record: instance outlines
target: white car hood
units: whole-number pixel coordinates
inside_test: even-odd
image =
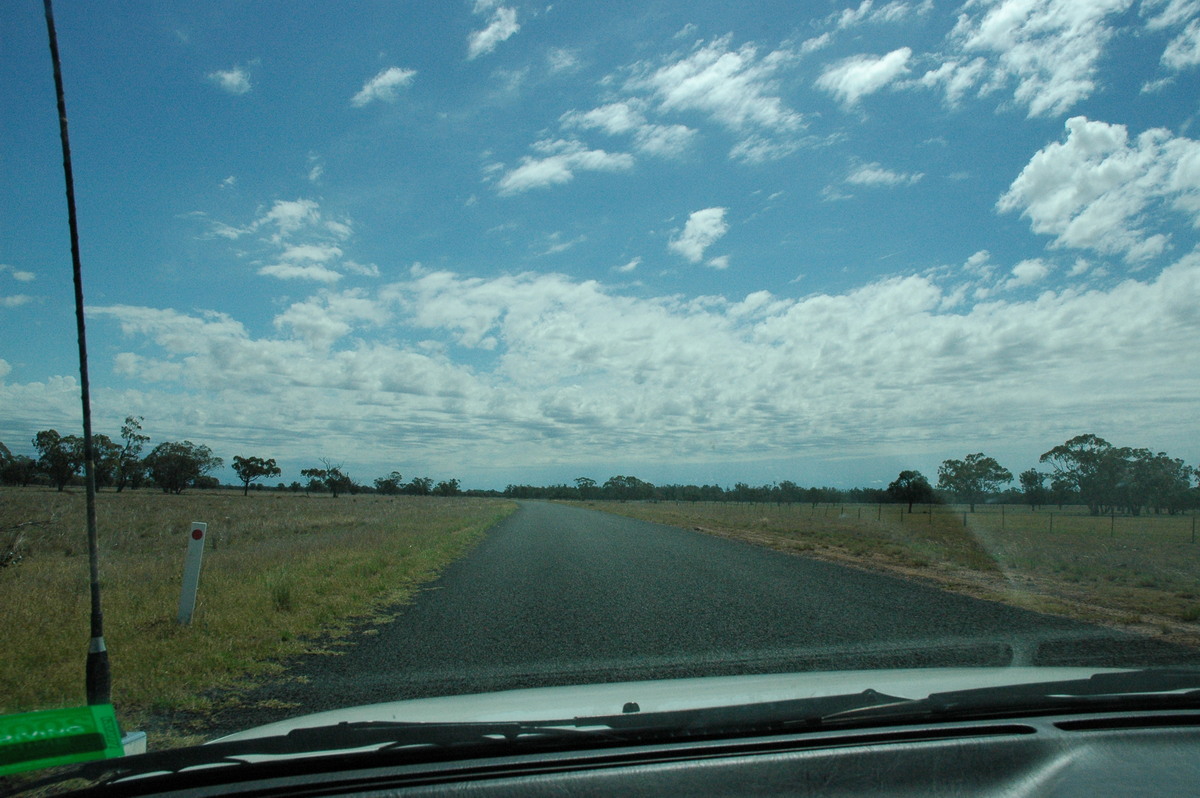
[[[1003,685],[1087,678],[1096,673],[1115,672],[1121,669],[1020,667],[984,668],[980,667],[819,672],[677,679],[552,687],[416,699],[366,705],[300,716],[238,732],[215,741],[225,742],[286,734],[294,729],[319,727],[346,722],[530,722],[621,714],[627,703],[636,703],[641,713],[707,708],[859,693],[868,689],[903,698],[918,699],[937,693]]]

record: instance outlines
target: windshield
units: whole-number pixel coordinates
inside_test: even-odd
[[[190,745],[264,724],[363,705],[539,688],[773,674],[857,674],[822,693],[925,697],[888,688],[896,670],[1014,668],[1138,669],[1200,665],[1200,571],[1196,525],[1200,455],[1200,142],[1196,140],[1200,7],[1180,0],[925,0],[541,2],[67,2],[54,9],[71,156],[90,383],[81,374],[56,86],[42,2],[15,0],[0,5],[0,608],[0,716],[84,705],[90,617],[87,473],[91,473],[112,704],[122,732],[145,731],[151,749]],[[531,717],[617,716],[625,705],[692,710],[687,700],[599,694]],[[87,470],[81,391],[90,403],[92,466]],[[431,708],[423,719],[467,719]]]

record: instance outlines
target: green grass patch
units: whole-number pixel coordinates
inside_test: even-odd
[[[309,650],[318,635],[342,636],[355,626],[384,621],[382,609],[405,601],[450,562],[468,552],[493,524],[516,509],[512,502],[465,498],[353,496],[335,498],[272,493],[190,492],[176,497],[149,491],[98,494],[98,512],[106,634],[113,674],[113,700],[127,728],[137,726],[153,714],[206,711],[211,691],[279,672],[278,659]],[[0,571],[0,714],[85,703],[83,674],[89,634],[88,567],[82,493],[0,488],[0,535],[20,530],[19,562]],[[194,620],[186,627],[176,622],[184,555],[191,521],[207,521],[209,533]]]

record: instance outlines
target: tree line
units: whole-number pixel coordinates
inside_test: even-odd
[[[904,470],[885,488],[802,487],[788,480],[759,486],[737,481],[732,488],[715,485],[655,485],[631,475],[614,475],[602,483],[588,477],[578,477],[572,483],[543,486],[509,484],[504,491],[464,491],[458,478],[438,481],[422,476],[406,480],[397,470],[366,484],[354,480],[342,465],[326,458],[300,472],[305,481],[279,482],[273,489],[310,493],[444,496],[471,495],[502,495],[509,498],[581,500],[796,503],[904,503],[912,513],[914,505],[949,501],[968,505],[972,513],[981,502],[1027,503],[1034,509],[1046,505],[1085,505],[1092,514],[1176,513],[1200,507],[1200,489],[1192,485],[1200,470],[1166,454],[1145,448],[1119,447],[1089,432],[1074,437],[1040,455],[1039,461],[1046,469],[1030,468],[1016,476],[994,458],[979,452],[941,462],[935,485],[917,470]],[[116,441],[103,434],[93,435],[94,473],[97,487],[120,490],[152,486],[170,493],[221,486],[211,473],[225,465],[207,446],[186,440],[163,442],[145,452],[151,438],[143,432],[142,417],[128,416]],[[46,484],[61,490],[81,477],[84,458],[83,438],[49,429],[37,432],[31,442],[38,456],[15,455],[0,442],[0,483],[10,485]],[[282,474],[274,458],[236,455],[230,464],[244,491],[268,489],[265,482]]]
[[[208,446],[187,440],[163,442],[146,451],[151,438],[143,432],[143,417],[127,416],[116,441],[102,433],[92,435],[93,475],[97,489],[110,488],[118,492],[152,486],[166,493],[178,494],[189,488],[208,489],[220,487],[220,481],[211,473],[225,466],[223,458],[216,456]],[[80,480],[84,472],[85,448],[82,435],[61,435],[56,429],[38,431],[30,441],[37,457],[14,453],[0,441],[0,484],[24,487],[36,484],[52,486],[60,491]],[[400,472],[394,471],[368,485],[355,481],[340,463],[321,457],[319,466],[300,470],[306,482],[278,483],[274,489],[311,493],[331,493],[335,498],[344,493],[367,493],[454,496],[463,494],[458,478],[436,482],[430,477],[414,477],[405,482]],[[236,455],[230,463],[244,493],[265,488],[265,480],[281,476],[282,471],[274,458]]]
[[[1200,506],[1200,488],[1192,486],[1200,471],[1180,459],[1145,448],[1118,447],[1091,433],[1076,436],[1042,454],[1038,461],[1049,469],[1030,468],[1017,475],[1018,486],[1011,486],[1015,476],[995,459],[979,451],[958,459],[946,459],[939,465],[936,485],[917,470],[904,470],[885,488],[862,488],[802,487],[788,480],[756,487],[740,481],[731,488],[714,485],[656,485],[632,476],[616,475],[601,483],[587,477],[576,478],[573,483],[546,486],[508,485],[502,495],[513,498],[633,501],[631,500],[794,504],[799,503],[905,503],[911,513],[915,504],[966,503],[972,513],[981,502],[1027,503],[1034,509],[1047,505],[1085,505],[1093,515],[1118,513],[1138,515],[1145,511],[1173,514]]]

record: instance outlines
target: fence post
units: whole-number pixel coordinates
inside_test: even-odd
[[[185,625],[190,623],[194,611],[207,527],[206,523],[192,522],[185,562],[182,587],[178,610],[178,622]]]

